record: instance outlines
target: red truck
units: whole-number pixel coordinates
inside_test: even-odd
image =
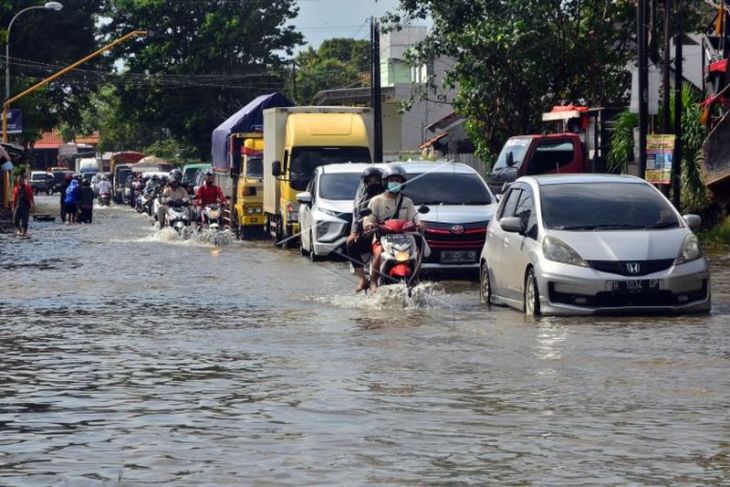
[[[543,122],[562,122],[564,131],[555,134],[527,135],[515,136],[508,139],[487,176],[487,181],[492,191],[498,194],[502,192],[504,185],[512,182],[521,176],[557,173],[576,173],[591,172],[602,169],[600,165],[602,159],[601,140],[607,140],[601,129],[603,109],[589,109],[585,107],[560,106],[543,115]]]

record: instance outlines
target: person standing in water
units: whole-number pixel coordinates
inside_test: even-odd
[[[16,231],[16,235],[21,236],[27,235],[30,211],[35,207],[34,200],[33,191],[30,185],[26,181],[25,173],[18,176],[13,193],[13,220]]]

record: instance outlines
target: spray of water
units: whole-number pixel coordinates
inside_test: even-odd
[[[322,296],[311,297],[310,300],[318,303],[332,305],[340,308],[357,309],[375,309],[379,310],[386,309],[440,309],[448,306],[445,289],[438,283],[428,282],[422,282],[412,289],[410,295],[407,288],[404,284],[393,284],[379,287],[376,293],[367,295],[361,294]]]

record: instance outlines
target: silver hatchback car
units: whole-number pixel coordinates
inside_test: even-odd
[[[551,175],[519,178],[505,194],[495,216],[489,224],[486,241],[480,260],[480,296],[483,304],[504,304],[521,310],[530,315],[574,315],[647,312],[670,313],[708,312],[711,307],[710,278],[709,267],[700,250],[697,238],[691,231],[699,226],[700,218],[695,215],[681,216],[666,198],[650,184],[636,177],[611,175]]]

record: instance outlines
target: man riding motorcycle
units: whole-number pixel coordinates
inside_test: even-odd
[[[109,194],[110,196],[112,189],[112,185],[106,175],[102,176],[101,181],[98,183],[97,190],[100,197],[104,194]]]
[[[373,236],[371,232],[364,233],[361,211],[366,209],[373,198],[383,192],[382,171],[374,167],[368,167],[361,173],[361,180],[354,200],[353,221],[350,234],[347,239],[347,253],[352,263],[355,273],[360,278],[355,292],[366,290],[370,285],[364,271],[365,256],[371,253],[372,249]]]
[[[168,209],[168,204],[170,201],[177,200],[188,201],[189,196],[186,190],[182,185],[182,174],[180,170],[176,169],[170,172],[169,183],[162,192],[160,198],[160,204],[158,210],[158,219],[161,229],[166,225],[165,217]]]
[[[368,206],[372,213],[364,219],[364,231],[370,231],[387,220],[395,219],[408,221],[418,224],[418,213],[414,204],[410,198],[400,194],[407,180],[406,172],[402,166],[395,164],[389,164],[383,172],[383,178],[385,185],[385,192],[371,199]],[[371,292],[375,292],[377,285],[377,280],[380,267],[380,259],[383,249],[377,237],[372,244],[373,255],[371,265]]]
[[[226,205],[226,198],[220,186],[216,185],[214,181],[214,175],[212,171],[206,171],[205,176],[205,183],[200,186],[197,191],[194,198],[198,207],[198,215],[195,217],[199,219],[202,214],[202,209],[209,205],[212,205],[220,202],[221,206]]]

